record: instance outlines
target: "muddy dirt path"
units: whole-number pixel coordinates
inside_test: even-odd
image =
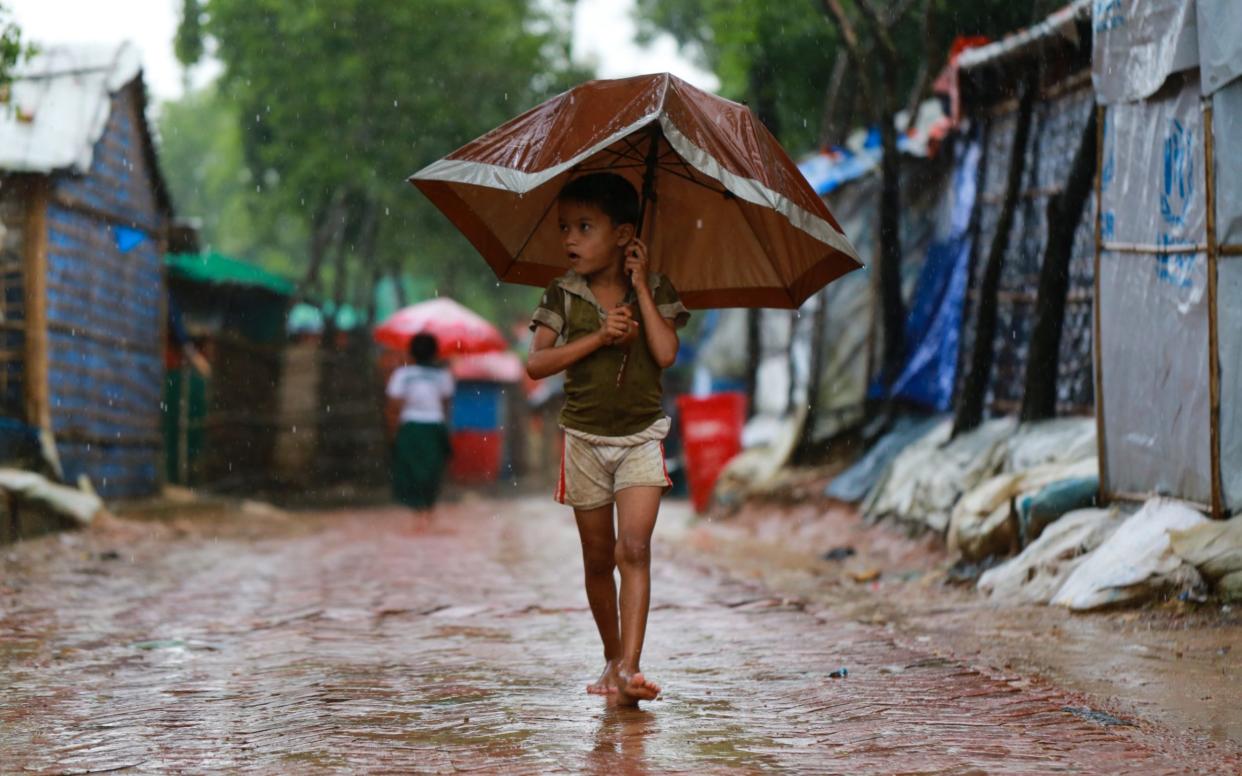
[[[1138,719],[1119,726],[1084,712],[1085,698],[1012,671],[997,672],[940,654],[928,644],[856,618],[853,612],[814,605],[740,573],[724,556],[697,550],[676,505],[669,509],[658,532],[652,616],[644,667],[667,688],[665,697],[640,711],[611,709],[582,689],[599,669],[593,628],[580,587],[576,541],[569,515],[542,500],[458,503],[421,531],[398,511],[382,509],[274,519],[222,515],[216,526],[117,527],[27,543],[0,553],[0,747],[2,772],[292,772],[717,773],[776,772],[819,773],[957,772],[1026,773],[1238,772],[1239,750]],[[845,666],[849,676],[833,680],[830,672]]]

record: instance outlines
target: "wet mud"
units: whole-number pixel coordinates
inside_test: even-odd
[[[1237,748],[1137,719],[1113,726],[1083,713],[1092,699],[1038,679],[960,659],[859,614],[861,604],[844,599],[835,607],[785,589],[786,583],[735,561],[727,539],[695,534],[681,505],[671,504],[657,529],[652,612],[644,669],[667,689],[661,699],[638,710],[613,708],[583,690],[601,667],[596,638],[581,588],[577,540],[568,513],[541,500],[468,501],[446,507],[426,526],[391,508],[309,515],[222,515],[179,524],[116,523],[80,534],[49,537],[0,550],[0,771],[21,773],[316,772],[690,773],[1091,772],[1236,772],[1242,765]]]

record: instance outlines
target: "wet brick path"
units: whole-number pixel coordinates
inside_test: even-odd
[[[481,502],[452,506],[429,531],[418,533],[394,510],[340,513],[247,539],[194,537],[117,540],[81,534],[0,551],[0,773],[402,772],[557,773],[1034,773],[1239,772],[1238,752],[1145,724],[1109,725],[1065,711],[1082,700],[1015,677],[992,676],[892,639],[883,629],[804,609],[737,580],[686,548],[672,553],[677,521],[672,514],[658,532],[653,612],[645,668],[666,687],[665,697],[639,711],[609,708],[582,688],[598,669],[596,640],[580,588],[576,542],[568,514],[541,501]],[[850,669],[845,679],[828,678],[839,665]]]

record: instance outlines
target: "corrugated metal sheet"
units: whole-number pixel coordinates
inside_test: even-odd
[[[0,171],[47,173],[66,170],[85,175],[91,168],[95,147],[103,134],[111,112],[111,96],[141,73],[141,53],[131,42],[112,45],[55,45],[42,48],[39,54],[21,68],[12,84],[9,105],[0,105]]]

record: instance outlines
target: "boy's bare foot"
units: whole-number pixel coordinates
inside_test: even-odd
[[[620,681],[616,693],[616,704],[624,706],[635,706],[641,701],[648,701],[655,700],[659,695],[661,690],[659,686],[645,678],[641,671],[629,674],[621,670],[618,675]]]
[[[586,690],[589,694],[606,695],[611,694],[616,692],[618,687],[617,668],[615,661],[608,661],[605,666],[603,671],[597,681],[587,685]]]

